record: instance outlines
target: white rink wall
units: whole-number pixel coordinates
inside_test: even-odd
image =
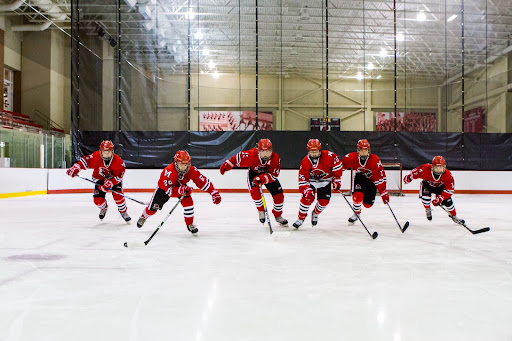
[[[66,175],[66,169],[34,169],[12,168],[0,168],[0,194],[40,191],[72,192],[92,189],[92,184],[84,180],[77,178],[73,179]],[[512,193],[512,171],[453,171],[456,191],[479,191],[488,192],[500,191],[507,194]],[[223,190],[242,190],[247,188],[246,176],[247,170],[234,169],[221,176],[218,169],[206,169],[200,171],[211,180],[216,188]],[[125,189],[132,190],[152,191],[156,186],[161,170],[138,170],[128,169],[125,175],[124,184]],[[297,178],[298,170],[282,170],[279,178],[284,190],[297,190]],[[419,180],[415,180],[410,184],[402,186],[405,191],[417,191],[419,187]],[[344,189],[350,188],[350,172],[345,172],[342,179]],[[92,169],[80,172],[83,177],[91,177]],[[407,175],[409,171],[404,170],[402,174]]]

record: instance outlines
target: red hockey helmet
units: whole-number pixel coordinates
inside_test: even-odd
[[[360,139],[357,144],[357,149],[370,149],[370,143],[365,139]]]
[[[432,165],[435,166],[446,166],[446,162],[444,158],[445,157],[439,156],[434,156],[434,158],[432,160]]]
[[[178,150],[175,155],[174,157],[175,165],[176,170],[181,174],[184,174],[188,172],[191,166],[191,158],[188,152],[184,150]]]
[[[175,155],[174,157],[174,161],[177,162],[185,164],[190,164],[191,162],[191,158],[188,152],[184,150],[178,150]]]
[[[320,151],[321,149],[321,144],[319,140],[317,139],[310,139],[307,144],[307,147],[308,151]]]
[[[104,151],[108,150],[113,151],[114,149],[114,145],[112,141],[108,140],[105,140],[101,142],[100,146],[100,150]]]
[[[108,140],[105,140],[101,142],[100,147],[100,155],[103,160],[107,162],[109,162],[112,158],[113,157],[114,145],[112,141]]]
[[[258,143],[258,150],[260,151],[267,150],[271,150],[272,148],[272,143],[269,139],[265,138],[266,139],[260,139]]]

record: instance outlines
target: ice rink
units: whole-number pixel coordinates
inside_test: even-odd
[[[470,340],[512,341],[512,233],[510,223],[511,195],[454,195],[458,215],[474,230],[490,225],[491,232],[473,235],[463,227],[453,223],[441,209],[435,207],[433,222],[427,221],[417,194],[391,198],[391,205],[402,224],[409,220],[410,226],[404,234],[400,232],[389,210],[377,196],[374,208],[363,210],[362,218],[369,229],[380,234],[373,241],[360,224],[348,225],[349,207],[340,195],[335,195],[313,229],[309,220],[296,232],[291,226],[297,215],[299,194],[285,194],[284,216],[290,221],[290,228],[280,228],[271,220],[276,231],[290,231],[289,237],[271,238],[267,227],[259,223],[254,205],[248,193],[223,194],[220,206],[213,205],[209,195],[196,191],[193,195],[195,202],[195,221],[200,233],[191,236],[184,225],[182,208],[178,207],[149,244],[142,248],[123,248],[124,241],[145,241],[172,207],[176,199],[171,199],[162,211],[148,220],[141,230],[134,224],[143,209],[142,205],[127,201],[132,222],[129,226],[120,217],[109,193],[109,212],[101,223],[91,194],[76,194],[36,196],[0,200],[0,341],[106,340],[198,340],[224,341],[229,340],[389,340],[393,341]],[[140,200],[149,201],[150,193],[127,193]]]

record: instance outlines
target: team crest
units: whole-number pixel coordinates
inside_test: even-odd
[[[99,174],[105,178],[106,179],[111,179],[113,177],[112,173],[108,168],[100,167],[99,170]]]
[[[324,170],[319,169],[315,169],[310,171],[310,178],[313,179],[318,180],[323,178],[328,175],[328,174],[323,171]]]

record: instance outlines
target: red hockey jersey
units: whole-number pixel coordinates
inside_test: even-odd
[[[310,155],[305,156],[302,161],[299,170],[298,178],[299,184],[299,189],[301,193],[308,187],[311,185],[316,188],[323,187],[331,183],[333,177],[336,179],[341,177],[342,173],[342,164],[338,156],[334,153],[326,150],[322,150],[320,158],[313,162],[309,156]]]
[[[172,163],[165,168],[164,168],[160,176],[158,183],[158,187],[166,192],[170,196],[178,196],[177,190],[179,186],[186,185],[191,179],[198,188],[211,194],[215,188],[208,178],[205,177],[195,166],[191,166],[188,172],[184,174],[180,174],[176,169],[174,163]]]
[[[278,154],[274,152],[272,152],[271,158],[265,162],[259,157],[259,153],[257,148],[252,148],[252,149],[240,152],[233,156],[227,161],[231,166],[235,166],[244,168],[247,167],[251,169],[258,174],[269,175],[264,178],[264,183],[268,183],[272,182],[276,180],[280,173],[281,167],[280,162],[280,158]]]
[[[92,178],[96,180],[110,180],[115,185],[122,181],[126,168],[126,167],[123,161],[117,154],[113,154],[113,155],[109,163],[107,163],[101,158],[100,151],[96,151],[89,155],[82,157],[77,163],[82,170],[89,169],[94,169],[93,171]]]
[[[387,180],[386,176],[385,171],[380,160],[378,156],[374,154],[369,154],[369,156],[364,164],[361,164],[358,152],[352,152],[347,154],[346,154],[342,160],[343,169],[352,169],[356,171],[356,173],[361,173],[374,183],[380,193],[384,192],[386,189],[386,184]]]
[[[442,197],[445,200],[449,198],[453,195],[454,189],[454,181],[453,177],[451,173],[448,169],[445,169],[445,172],[436,180],[435,176],[434,176],[431,164],[424,164],[412,170],[411,173],[413,180],[419,178],[427,181],[430,186],[435,187],[439,187],[444,185],[444,189],[442,193]]]

